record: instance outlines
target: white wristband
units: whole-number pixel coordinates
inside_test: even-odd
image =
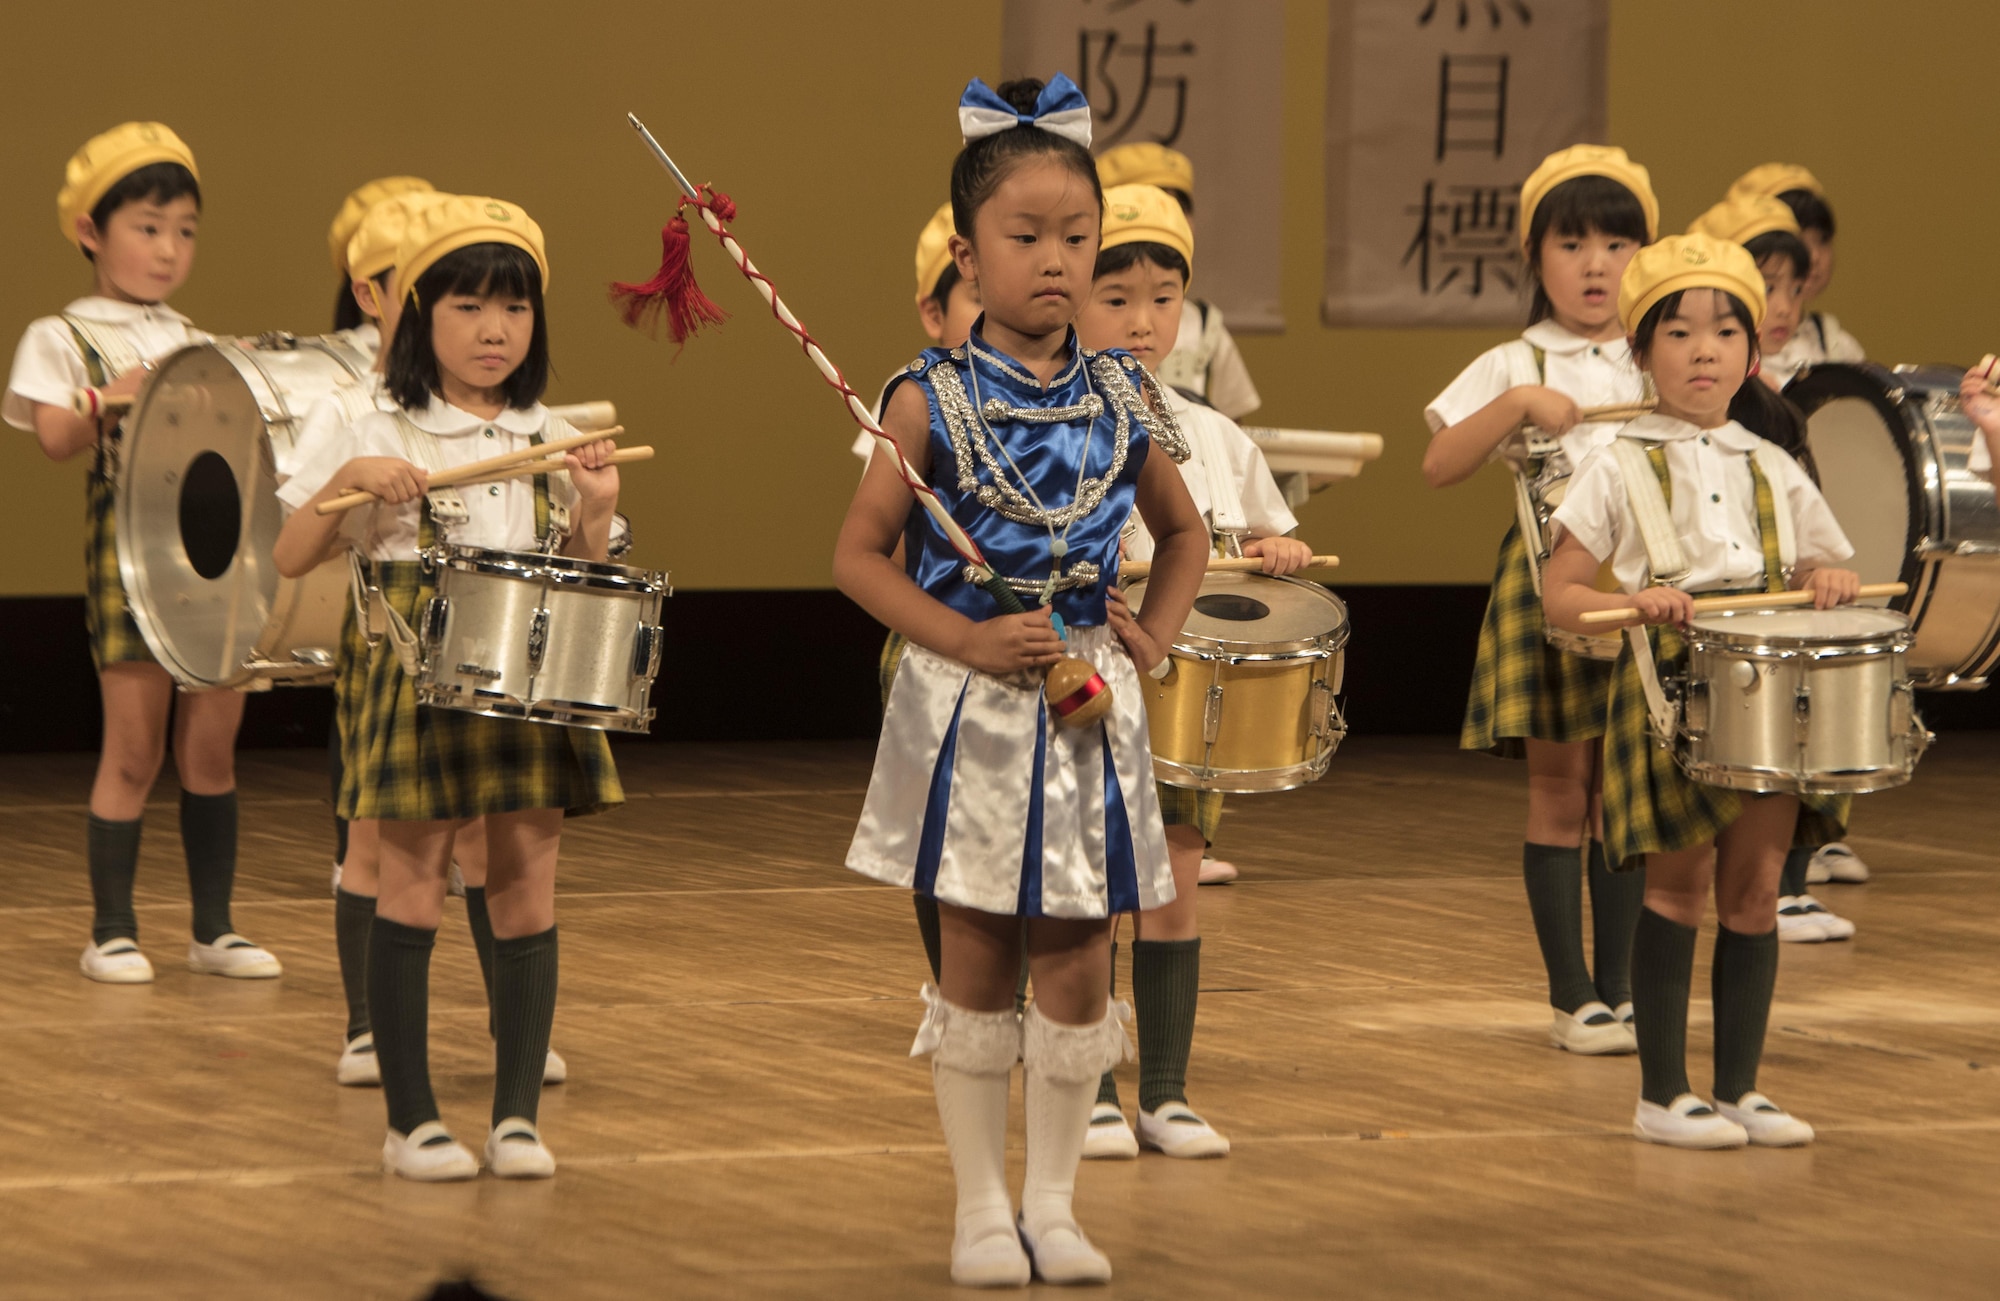
[[[1171,656],[1164,657],[1158,664],[1148,671],[1148,676],[1155,680],[1164,680],[1172,670],[1173,664]]]

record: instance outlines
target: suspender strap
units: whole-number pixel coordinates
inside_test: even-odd
[[[140,355],[119,330],[65,314],[64,319],[82,352],[93,386],[108,383],[142,363]]]
[[[1783,480],[1783,469],[1778,463],[1786,454],[1774,444],[1760,442],[1749,458],[1749,467],[1753,479],[1768,592],[1785,591],[1797,560],[1795,525],[1788,498],[1773,486]]]
[[[1514,469],[1517,527],[1525,547],[1532,587],[1538,597],[1542,594],[1542,565],[1548,555],[1546,539],[1531,484],[1541,474],[1542,464],[1540,458],[1533,458]],[[1546,383],[1545,350],[1522,339],[1509,346],[1508,359],[1510,387]],[[1527,367],[1532,364],[1534,380],[1526,379]],[[1527,357],[1521,355],[1525,348]]]
[[[1670,506],[1671,483],[1663,445],[1645,444],[1622,436],[1614,440],[1611,448],[1619,464],[1626,491],[1647,555],[1653,582],[1672,586],[1685,579],[1691,568],[1672,520]]]
[[[436,436],[419,427],[399,412],[396,419],[400,439],[408,460],[435,476],[446,468]],[[469,516],[462,497],[455,488],[433,488],[426,495],[429,509],[423,514],[426,521],[434,517],[448,528],[452,524],[463,523]],[[427,548],[431,543],[426,541],[423,546]]]

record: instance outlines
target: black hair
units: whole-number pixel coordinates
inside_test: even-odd
[[[1637,196],[1623,184],[1608,177],[1587,174],[1564,181],[1548,192],[1536,206],[1527,237],[1527,268],[1534,287],[1528,324],[1534,324],[1553,316],[1553,307],[1542,285],[1540,271],[1542,244],[1549,233],[1578,238],[1596,233],[1632,241],[1640,247],[1650,241],[1646,213]]]
[[[1789,261],[1797,278],[1803,280],[1808,277],[1811,267],[1811,253],[1799,235],[1786,230],[1774,230],[1757,235],[1743,245],[1760,268],[1771,259],[1783,259]]]
[[[1806,189],[1793,189],[1781,193],[1776,197],[1790,209],[1803,230],[1817,231],[1824,238],[1830,240],[1835,236],[1835,219],[1830,207],[1822,196]]]
[[[1087,181],[1101,211],[1104,197],[1093,157],[1085,147],[1065,137],[1031,126],[1019,126],[971,141],[958,154],[952,168],[950,191],[955,232],[970,240],[976,214],[1012,170],[1029,157],[1052,157]],[[1030,78],[1003,82],[995,92],[1020,114],[1032,114],[1045,83]]]
[[[130,204],[148,200],[161,206],[183,197],[191,197],[199,213],[202,199],[198,181],[188,168],[177,162],[156,162],[137,169],[121,178],[108,189],[90,211],[89,217],[101,236],[111,216],[119,209]],[[94,255],[86,248],[83,255],[94,263]]]
[[[1176,250],[1164,244],[1144,241],[1132,241],[1099,252],[1093,273],[1093,279],[1125,271],[1142,261],[1179,274],[1184,288],[1189,282],[1191,271],[1186,259]]]
[[[1191,193],[1177,187],[1159,187],[1176,200],[1184,215],[1192,217],[1194,208],[1194,202]]]
[[[939,276],[928,297],[936,302],[941,310],[949,308],[950,296],[961,280],[955,261],[948,261],[944,269]]]
[[[1806,458],[1806,419],[1799,409],[1755,376],[1755,364],[1759,359],[1756,324],[1749,306],[1733,294],[1718,290],[1724,297],[1729,315],[1742,326],[1749,340],[1752,368],[1732,397],[1728,413],[1731,419],[1810,466]],[[1633,356],[1642,364],[1646,363],[1660,323],[1678,314],[1686,290],[1669,294],[1647,311],[1634,331]]]
[[[540,269],[528,252],[512,245],[480,243],[449,252],[424,272],[410,291],[416,302],[404,302],[404,318],[395,333],[386,369],[386,388],[405,411],[423,407],[444,391],[432,340],[431,317],[442,298],[458,294],[527,299],[534,315],[529,351],[523,361],[499,386],[507,406],[521,411],[533,406],[546,391],[551,369]]]
[[[344,276],[341,290],[335,305],[333,330],[337,332],[358,328],[369,319],[358,303],[354,293],[354,279]],[[385,271],[371,278],[378,288],[378,303],[387,293],[390,273]]]

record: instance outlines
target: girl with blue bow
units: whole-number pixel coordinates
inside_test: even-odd
[[[953,166],[951,255],[962,279],[977,285],[985,309],[964,345],[927,349],[887,391],[884,428],[1029,611],[1003,615],[885,457],[872,459],[836,545],[835,578],[846,594],[912,643],[893,684],[869,795],[846,862],[855,871],[933,897],[940,906],[943,964],[912,1054],[931,1053],[934,1085],[959,1192],[951,1276],[963,1286],[1105,1281],[1112,1270],[1072,1217],[1072,1190],[1100,1074],[1130,1053],[1121,1018],[1108,1004],[1110,919],[1174,897],[1137,673],[1160,668],[1200,585],[1208,538],[1175,463],[1187,450],[1156,381],[1126,352],[1081,349],[1070,324],[1089,294],[1103,216],[1085,98],[1065,76],[1049,82],[970,83],[959,108],[965,146]],[[1112,610],[1121,526],[1136,507],[1159,543],[1148,598],[1137,620]],[[1096,723],[1063,726],[1068,699],[1050,700],[1042,674],[1067,652],[1094,663],[1112,702]],[[1017,1219],[1005,1180],[1004,1154],[1011,1068],[1024,1061],[1028,1166]],[[1023,934],[1036,997],[1023,1018],[1013,1008]]]

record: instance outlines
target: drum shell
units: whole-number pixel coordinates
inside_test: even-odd
[[[267,685],[315,686],[333,684],[337,650],[352,600],[352,575],[349,561],[343,556],[325,562],[299,579],[280,579],[272,603],[271,615],[247,665],[257,680]]]
[[[1543,446],[1541,468],[1531,476],[1524,467],[1516,470],[1517,524],[1525,530],[1532,521],[1533,529],[1522,534],[1539,593],[1542,573],[1552,552],[1550,525],[1555,511],[1562,505],[1571,473],[1565,457],[1554,446]],[[1603,662],[1616,662],[1622,650],[1623,638],[1616,630],[1588,634],[1559,627],[1542,617],[1545,640],[1551,645],[1570,654]],[[1620,590],[1608,561],[1602,565],[1594,589],[1608,594]]]

